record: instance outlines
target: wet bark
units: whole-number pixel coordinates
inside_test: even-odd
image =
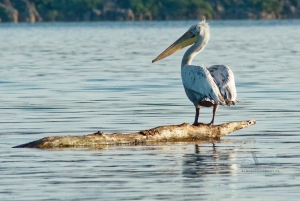
[[[109,134],[105,134],[100,131],[92,134],[81,136],[60,136],[46,137],[39,140],[13,147],[16,148],[45,148],[68,147],[94,147],[104,145],[133,145],[150,143],[157,142],[181,142],[194,141],[208,139],[218,139],[223,136],[229,134],[233,132],[250,126],[256,124],[256,120],[251,120],[247,121],[230,122],[219,125],[209,126],[205,124],[201,124],[197,126],[192,125],[185,123],[178,125],[173,125],[161,126],[147,130],[143,130],[139,132],[127,134],[117,133]]]

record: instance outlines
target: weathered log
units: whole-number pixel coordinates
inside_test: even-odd
[[[106,145],[117,145],[134,144],[132,145],[143,144],[153,142],[176,142],[193,141],[207,139],[218,139],[223,136],[231,133],[240,129],[256,124],[255,120],[246,121],[230,122],[219,125],[209,126],[205,124],[200,124],[196,126],[185,123],[178,125],[173,125],[161,126],[147,130],[143,130],[139,132],[135,133],[125,134],[120,133],[106,134],[100,131],[92,134],[81,136],[60,136],[46,137],[39,140],[13,147],[16,148],[44,148],[67,147],[86,147]]]

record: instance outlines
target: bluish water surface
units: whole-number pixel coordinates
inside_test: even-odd
[[[256,119],[258,124],[223,137],[214,149],[209,142],[165,144],[142,146],[108,146],[101,149],[57,149],[51,150],[29,149],[12,149],[11,147],[47,136],[66,135],[82,135],[101,130],[106,133],[139,131],[160,125],[177,124],[185,122],[192,123],[194,118],[194,108],[187,98],[181,84],[180,65],[184,50],[152,65],[152,60],[186,31],[195,21],[167,22],[123,22],[75,23],[0,24],[0,90],[1,96],[0,112],[0,200],[77,200],[280,200],[298,200],[300,195],[300,116],[299,112],[300,84],[300,65],[299,61],[300,49],[300,21],[294,20],[285,21],[215,21],[209,22],[211,26],[211,39],[205,50],[198,55],[193,63],[206,66],[217,64],[226,64],[234,71],[238,93],[238,98],[242,103],[233,107],[219,107],[216,118],[216,124],[232,121]],[[200,121],[207,123],[211,120],[212,108],[201,109]]]

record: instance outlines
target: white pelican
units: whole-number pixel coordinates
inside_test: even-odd
[[[213,125],[216,111],[219,105],[225,105],[229,106],[239,102],[236,98],[236,90],[234,78],[234,75],[230,68],[224,65],[214,65],[208,68],[201,66],[196,66],[191,64],[193,59],[200,51],[204,49],[210,38],[210,32],[208,24],[204,21],[190,27],[188,31],[181,37],[152,61],[152,63],[162,59],[172,54],[189,45],[192,45],[184,54],[181,65],[181,72],[182,82],[187,96],[191,102],[195,105],[196,111],[195,119],[193,125],[198,125],[198,119],[200,111],[200,106],[209,107],[213,106],[213,116],[209,125]]]

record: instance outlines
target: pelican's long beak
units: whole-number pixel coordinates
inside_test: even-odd
[[[173,54],[183,48],[189,45],[196,43],[196,42],[198,38],[195,34],[189,31],[188,31],[170,46],[156,58],[151,62],[153,63],[164,58]]]

